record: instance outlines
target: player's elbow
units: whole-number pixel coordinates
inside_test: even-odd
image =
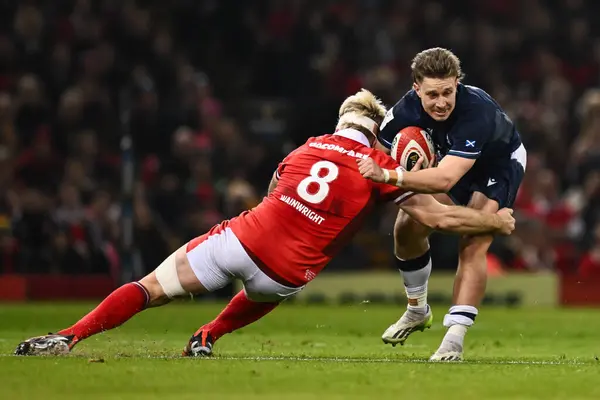
[[[452,211],[452,207],[446,206],[440,204],[435,210],[430,213],[430,218],[431,220],[429,228],[438,231],[451,232],[455,231],[458,227],[458,222],[454,215]]]
[[[437,180],[436,181],[436,188],[438,193],[446,193],[451,190],[454,185],[455,185],[457,180],[453,177],[449,175],[441,174]]]
[[[414,218],[421,224],[425,226],[431,230],[445,230],[446,225],[448,225],[452,222],[446,221],[447,217],[440,218],[440,214],[436,213],[428,212],[420,212],[416,214],[413,214],[413,218]]]
[[[445,193],[449,191],[454,185],[458,180],[454,177],[452,173],[443,169],[444,168],[437,167],[430,169],[433,173],[427,181],[427,193]]]
[[[443,215],[437,217],[430,228],[437,231],[448,232],[452,232],[456,231],[459,227],[455,218],[448,216]]]

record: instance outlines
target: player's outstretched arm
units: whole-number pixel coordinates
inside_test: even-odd
[[[450,190],[475,163],[475,159],[471,159],[448,155],[444,157],[438,166],[422,170],[414,171],[415,170],[407,171],[387,170],[383,169],[370,158],[365,160],[358,160],[359,170],[364,177],[379,183],[386,183],[400,187],[404,189],[418,193],[444,193]]]
[[[432,196],[423,194],[416,195],[407,200],[400,205],[403,211],[422,224],[436,230],[440,231],[471,235],[490,233],[496,233],[504,235],[510,235],[515,228],[515,220],[512,216],[512,209],[505,208],[500,210],[496,213],[490,213],[469,208],[457,206],[447,206],[440,203]]]

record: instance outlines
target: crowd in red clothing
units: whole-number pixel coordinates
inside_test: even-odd
[[[450,47],[462,60],[467,82],[489,91],[516,122],[529,153],[527,173],[516,203],[519,226],[513,237],[495,242],[490,256],[502,270],[557,270],[585,275],[600,274],[600,92],[596,88],[600,75],[600,28],[593,18],[600,13],[600,3],[582,0],[493,1],[337,0],[169,1],[62,0],[50,2],[29,0],[1,2],[0,14],[0,272],[113,272],[119,269],[121,201],[120,120],[123,88],[130,92],[131,130],[134,140],[137,178],[134,202],[136,252],[133,275],[143,275],[175,247],[221,220],[258,203],[280,158],[308,137],[332,131],[341,99],[365,86],[391,105],[410,87],[409,59],[420,50],[434,46]],[[334,262],[331,269],[391,268],[391,231],[395,210],[385,210],[372,220],[367,230]],[[455,269],[455,243],[452,238],[437,235],[433,239],[435,269]]]

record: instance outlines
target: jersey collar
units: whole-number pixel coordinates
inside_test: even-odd
[[[334,135],[341,136],[348,139],[358,142],[370,148],[371,146],[369,143],[368,138],[361,132],[357,130],[349,128],[345,129],[343,129],[338,131],[334,133]]]

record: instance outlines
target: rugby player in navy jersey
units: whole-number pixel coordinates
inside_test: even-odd
[[[434,167],[412,172],[387,171],[388,175],[372,160],[361,160],[359,164],[363,176],[379,182],[387,181],[410,191],[436,194],[437,199],[446,204],[453,203],[495,213],[500,208],[512,206],[526,168],[526,152],[516,127],[497,102],[482,89],[461,83],[462,73],[459,59],[451,51],[441,48],[432,48],[418,53],[412,61],[413,88],[407,93],[388,111],[380,129],[379,142],[389,150],[397,133],[407,126],[419,126],[429,134],[435,145],[438,164]],[[427,285],[431,270],[431,262],[428,238],[431,231],[400,210],[394,229],[396,263],[403,276],[408,302],[407,310],[398,321],[389,327],[382,336],[384,343],[402,344],[412,332],[430,327],[432,322],[432,314],[427,302]],[[468,328],[473,325],[485,292],[487,277],[486,254],[493,239],[493,235],[461,236],[459,250],[459,263],[454,285],[453,304],[442,322],[448,329],[439,348],[431,357],[431,361],[454,361],[462,359],[464,338]]]

